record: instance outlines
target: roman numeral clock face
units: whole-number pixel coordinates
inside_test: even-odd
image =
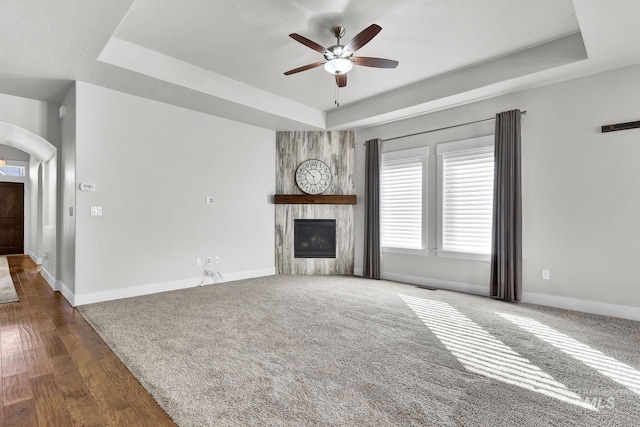
[[[304,162],[299,165],[296,171],[296,183],[302,191],[308,194],[321,194],[327,189],[331,181],[331,172],[329,167],[324,162],[315,159],[311,159]]]

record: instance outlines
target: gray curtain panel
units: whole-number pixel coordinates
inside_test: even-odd
[[[521,171],[521,129],[520,122],[521,114],[520,110],[512,110],[496,114],[495,141],[495,158],[492,247],[491,262],[490,295],[495,298],[512,301],[520,301],[522,292],[522,236]]]
[[[369,278],[380,279],[380,261],[381,256],[380,239],[380,180],[381,158],[380,151],[381,139],[366,140],[365,168],[365,221],[363,276]]]

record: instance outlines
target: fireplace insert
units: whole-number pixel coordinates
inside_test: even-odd
[[[294,222],[294,258],[336,258],[336,219],[296,219]]]

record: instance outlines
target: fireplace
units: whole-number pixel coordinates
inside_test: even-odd
[[[294,222],[294,258],[336,258],[336,219],[296,219]]]

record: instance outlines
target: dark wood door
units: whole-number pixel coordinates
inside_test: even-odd
[[[20,183],[10,183],[0,182],[0,255],[13,254],[22,254],[24,251],[23,245],[24,233],[24,184]]]

